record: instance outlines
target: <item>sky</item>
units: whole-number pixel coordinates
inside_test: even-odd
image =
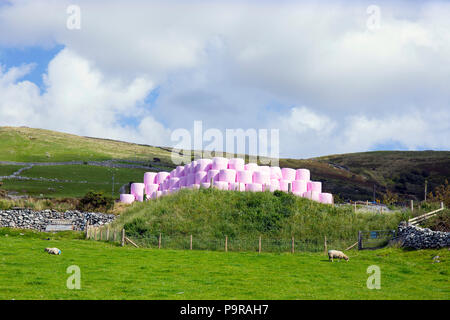
[[[305,158],[331,154],[380,150],[450,150],[450,1],[324,1],[319,3],[304,1],[187,1],[16,0],[12,1],[0,0],[0,126],[26,126],[160,146],[175,146],[172,134],[178,129],[193,131],[194,121],[202,121],[203,130],[218,129],[225,135],[226,129],[278,129],[279,140],[270,142],[268,147],[279,151],[280,157]],[[73,9],[73,4],[79,9],[79,16]]]

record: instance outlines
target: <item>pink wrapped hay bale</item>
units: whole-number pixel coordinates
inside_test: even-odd
[[[194,174],[195,174],[196,171],[197,161],[195,160],[191,162],[189,169],[189,173]]]
[[[233,191],[244,191],[246,190],[246,186],[245,183],[233,182],[234,183],[229,183],[229,187],[228,190]]]
[[[304,197],[308,199],[316,201],[320,201],[320,193],[318,192],[312,191],[308,191],[304,193],[303,196]]]
[[[264,170],[259,170],[261,171],[254,171],[253,174],[253,183],[256,183],[264,185],[270,185],[270,172],[268,172]],[[261,166],[260,168],[262,168]]]
[[[195,170],[196,173],[199,172],[205,171],[206,172],[210,170],[212,165],[212,160],[208,159],[199,159],[198,161],[197,159],[197,164]]]
[[[213,185],[214,185],[214,187],[220,190],[228,190],[228,182],[222,181],[215,181]]]
[[[271,179],[278,179],[278,180],[282,179],[282,173],[280,168],[278,167],[270,167],[270,173]]]
[[[281,170],[282,174],[282,178],[285,180],[294,181],[296,178],[296,171],[294,169],[290,168],[282,168]]]
[[[200,184],[200,188],[206,189],[210,188],[211,184],[208,182],[204,183],[202,183]]]
[[[167,172],[158,172],[155,178],[155,182],[156,184],[160,184],[165,180],[167,180],[165,179],[171,175]]]
[[[236,182],[236,171],[232,169],[221,169],[219,172],[219,181],[223,181],[228,183],[235,182]]]
[[[194,184],[195,184],[195,174],[191,173],[189,173],[186,178],[186,186],[188,186],[188,187]]]
[[[169,183],[168,188],[170,189],[175,188],[179,188],[179,182],[180,178],[174,177],[169,179]]]
[[[179,183],[180,187],[185,187],[186,185],[187,177],[185,176],[179,177],[179,180],[180,178]]]
[[[176,169],[176,173],[175,177],[180,177],[178,178],[185,176],[185,167],[183,166],[177,166]]]
[[[322,191],[322,184],[321,182],[313,181],[309,181],[307,184],[307,191],[311,191],[319,193],[323,192]]]
[[[243,170],[244,170],[245,163],[244,159],[238,158],[233,158],[229,160],[228,164],[228,168],[231,169],[238,171]]]
[[[123,203],[130,204],[134,202],[135,200],[135,196],[132,194],[120,194],[120,202]]]
[[[195,189],[200,189],[200,184],[193,184],[188,188]]]
[[[145,172],[144,175],[144,184],[146,185],[150,184],[154,184],[155,182],[155,178],[157,174],[156,172]]]
[[[280,190],[280,181],[277,179],[271,179],[271,182],[269,190],[272,192],[277,191],[275,190]]]
[[[212,160],[212,164],[211,169],[214,170],[219,170],[219,171],[223,169],[227,169],[228,167],[228,159],[221,157],[214,157]]]
[[[319,196],[319,200],[321,203],[328,204],[333,204],[333,197],[331,193],[320,193]]]
[[[245,170],[252,171],[256,171],[258,169],[258,165],[255,163],[249,163],[245,165],[244,168]]]
[[[159,187],[159,185],[157,184],[146,184],[145,187],[145,193],[148,195],[153,195],[151,194],[155,192],[158,191]]]
[[[309,181],[310,179],[310,171],[307,169],[297,169],[296,172],[296,180],[304,180]]]
[[[205,171],[197,171],[195,174],[195,184],[199,184],[208,182],[207,179],[207,172]]]
[[[292,183],[292,191],[295,193],[300,193],[301,195],[305,192],[308,191],[307,187],[307,183],[309,183],[305,180],[294,180]]]
[[[251,183],[246,185],[247,189],[247,191],[256,192],[262,192],[263,190],[262,185],[258,183]]]
[[[144,200],[144,195],[143,194],[141,195],[136,195],[136,201],[141,202],[145,201]]]
[[[143,183],[133,183],[131,184],[130,193],[134,195],[136,196],[134,197],[141,195],[143,196],[145,188],[145,184]]]
[[[238,182],[244,183],[246,184],[254,182],[252,177],[253,173],[252,171],[248,171],[246,170],[244,171],[240,170],[242,171],[237,171],[237,175],[236,180]]]
[[[292,183],[290,180],[286,180],[282,179],[279,181],[280,185],[280,189],[281,191],[288,192],[289,190],[289,184]]]
[[[212,169],[208,171],[207,176],[207,181],[210,182],[211,182],[211,179],[213,179],[213,182],[218,181],[219,177],[219,172],[221,171],[217,170],[214,170]]]

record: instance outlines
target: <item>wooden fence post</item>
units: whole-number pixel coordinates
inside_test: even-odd
[[[98,227],[95,227],[94,236],[94,240],[97,240]]]
[[[325,234],[324,239],[324,252],[326,256],[328,251],[327,248],[327,239]]]
[[[294,240],[294,236],[292,236],[292,247],[291,250],[293,255],[295,252],[294,244],[295,244]]]
[[[228,252],[228,238],[226,235],[225,242],[225,252]]]
[[[259,236],[259,248],[258,252],[261,253],[261,236]]]
[[[354,211],[356,214],[356,202],[354,202]]]
[[[444,208],[444,204],[443,201],[441,201],[440,206],[442,208]]]
[[[109,236],[110,232],[109,225],[107,228],[106,237],[106,241],[109,241]]]
[[[292,189],[292,183],[288,183],[288,193],[291,193]]]
[[[100,239],[102,242],[103,238],[103,228],[100,228]]]
[[[159,234],[158,245],[158,249],[161,249],[161,233]]]
[[[85,228],[86,234],[86,239],[89,239],[89,221],[87,221],[86,224]]]
[[[413,200],[410,200],[411,213],[412,211],[413,213],[414,208],[413,204]]]
[[[117,238],[117,232],[118,231],[114,230],[113,237],[113,241],[116,242]]]
[[[123,247],[125,244],[125,231],[126,230],[122,229],[122,233],[121,246]]]
[[[362,250],[362,242],[361,231],[358,231],[358,250]]]
[[[193,238],[192,237],[192,233],[190,236],[190,250],[192,250],[192,242]]]

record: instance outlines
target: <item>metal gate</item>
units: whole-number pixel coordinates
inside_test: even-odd
[[[391,239],[395,238],[396,232],[395,230],[375,230],[371,231],[358,231],[358,250],[369,249],[376,249],[385,247]]]

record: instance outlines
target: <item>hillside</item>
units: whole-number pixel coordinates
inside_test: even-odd
[[[388,189],[399,194],[405,199],[423,200],[425,178],[428,182],[428,192],[450,178],[450,151],[378,151],[360,153],[333,155],[309,159],[280,159],[280,167],[305,168],[311,169],[312,178],[324,182],[324,191],[336,194],[345,199],[362,200],[372,200],[374,184],[377,198],[381,198],[383,193]],[[128,175],[131,169],[116,168],[114,172],[122,172],[120,181],[116,181],[118,190],[123,183],[135,180],[145,171],[169,170],[174,167],[171,161],[170,148],[149,146],[111,140],[86,137],[46,130],[23,127],[0,127],[0,162],[0,176],[11,174],[25,165],[23,163],[36,162],[40,163],[78,161],[84,162],[93,161],[107,161],[114,160],[118,163],[141,166]],[[9,190],[21,193],[42,194],[49,197],[64,196],[78,196],[92,187],[96,189],[103,184],[102,190],[109,191],[112,186],[111,181],[104,181],[105,176],[112,177],[112,171],[96,166],[67,163],[67,165],[79,165],[69,170],[63,165],[48,167],[44,170],[34,167],[28,171],[24,171],[23,175],[35,178],[53,179],[57,177],[83,184],[76,187],[77,192],[72,192],[73,187],[67,182],[60,182],[57,191],[49,181],[15,180],[4,180],[4,187]],[[80,175],[92,178],[78,181]]]

